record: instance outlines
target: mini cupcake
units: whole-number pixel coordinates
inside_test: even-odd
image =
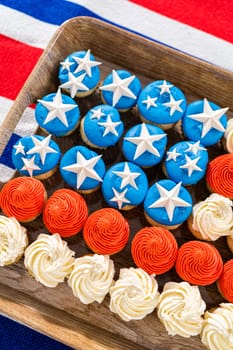
[[[126,159],[142,167],[150,167],[160,163],[164,155],[167,142],[167,136],[162,129],[156,126],[148,124],[142,123],[143,124],[138,124],[129,129],[125,135],[123,140],[122,149],[123,154]]]
[[[221,294],[224,298],[225,299],[230,302],[233,303],[233,259],[230,259],[224,264],[222,272],[217,282],[218,289]]]
[[[136,76],[125,70],[113,70],[105,79],[103,83],[100,87],[101,93],[101,97],[104,103],[114,107],[120,111],[123,112],[128,110],[136,104],[139,94],[141,90],[141,85],[140,81]]]
[[[207,187],[210,192],[214,192],[224,196],[228,198],[233,199],[233,154],[223,154],[213,159],[208,165],[206,175],[206,181]]]
[[[227,122],[227,126],[225,131],[224,138],[222,139],[224,147],[226,151],[232,154],[233,152],[233,119],[229,119]]]
[[[195,101],[188,105],[187,109],[182,121],[182,126],[184,135],[189,139],[193,141],[200,141],[203,146],[210,146],[215,144],[221,139],[224,134],[226,128],[227,122],[227,117],[225,113],[228,111],[228,108],[221,108],[217,105],[212,102],[209,102],[206,98],[203,100]]]
[[[115,145],[121,137],[124,130],[124,125],[120,118],[118,110],[111,106],[107,105],[98,105],[89,110],[85,117],[81,121],[80,133],[83,140],[87,145],[91,147],[102,148],[106,148]]]
[[[115,209],[111,208],[104,208],[96,211],[91,214],[87,219],[83,228],[83,237],[85,242],[90,249],[97,254],[108,255],[116,254],[124,248],[128,242],[130,230],[129,225],[127,221],[120,212]]]
[[[102,183],[105,172],[105,165],[102,159],[102,155],[99,155],[85,146],[74,146],[67,151],[63,156],[60,163],[60,172],[65,182],[70,186],[78,191],[82,193],[91,193],[98,189]]]
[[[174,266],[176,259],[178,251],[178,246],[175,237],[167,230],[161,227],[144,227],[136,233],[133,239],[131,246],[131,252],[134,262],[137,266],[141,268],[149,274],[155,274],[157,275],[162,274],[170,270]]]
[[[14,165],[17,170],[21,175],[34,177],[42,180],[46,179],[54,174],[57,168],[61,155],[60,149],[58,145],[55,141],[51,139],[51,134],[46,137],[38,135],[33,135],[31,136],[26,136],[19,139],[13,147],[12,152],[12,161]]]
[[[88,216],[88,208],[85,200],[80,194],[75,191],[67,189],[60,189],[55,191],[47,201],[45,207],[43,211],[43,222],[45,226],[46,226],[50,233],[59,233],[61,237],[67,237],[72,236],[80,232]]]
[[[176,184],[174,181],[167,179],[162,179],[151,186],[148,191],[144,203],[144,210],[145,216],[147,220],[151,225],[156,226],[161,226],[168,229],[174,229],[181,225],[191,214],[192,210],[192,198],[189,192],[180,183]]]
[[[41,129],[45,130],[44,131],[57,137],[65,136],[70,134],[76,129],[79,124],[80,118],[80,113],[79,108],[76,102],[70,97],[66,95],[61,93],[59,88],[56,93],[53,93],[46,95],[41,99],[39,99],[35,109],[35,118]]]
[[[144,122],[156,125],[165,130],[171,128],[177,121],[181,119],[185,111],[186,107],[186,98],[184,94],[180,89],[169,82],[165,80],[159,80],[151,83],[145,87],[141,92],[139,96],[137,104],[140,115],[141,120]]]
[[[129,210],[142,203],[144,199],[148,189],[148,182],[147,177],[143,170],[138,166],[130,162],[121,162],[115,164],[108,169],[104,177],[102,185],[102,192],[104,199],[108,205],[114,208],[122,210]]]
[[[177,274],[185,281],[195,285],[204,286],[212,284],[218,280],[222,272],[223,266],[223,262],[220,254],[216,248],[212,245],[206,242],[196,241],[190,241],[183,244],[179,249],[177,258],[175,266]]]
[[[34,178],[26,177],[18,177],[11,180],[4,185],[0,193],[0,206],[2,211],[6,216],[10,217],[14,217],[20,222],[29,222],[34,220],[41,214],[47,199],[47,193],[44,186],[42,182]]]
[[[193,210],[192,214],[188,219],[188,225],[189,229],[194,236],[199,239],[209,241],[214,241],[224,236],[228,236],[233,234],[233,213],[232,208],[233,204],[231,200],[219,194],[213,193],[208,197],[204,200],[197,203],[193,206]]]
[[[93,93],[96,89],[100,80],[100,71],[99,66],[101,62],[96,61],[94,55],[88,50],[86,51],[77,51],[73,53],[66,57],[64,61],[60,63],[59,75],[59,79],[61,84],[60,87],[65,91],[69,92],[72,98],[77,97],[84,97],[88,96]]]
[[[197,183],[204,177],[206,170],[208,162],[208,154],[207,149],[202,146],[199,141],[195,142],[191,141],[182,141],[175,144],[167,151],[166,158],[164,162],[165,173],[169,178],[177,183],[181,181],[183,186],[193,185]]]

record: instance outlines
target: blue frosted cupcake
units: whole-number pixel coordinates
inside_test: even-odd
[[[186,107],[186,98],[184,94],[180,89],[169,82],[165,80],[159,80],[151,83],[144,88],[141,92],[139,96],[137,104],[140,115],[141,120],[144,122],[153,124],[158,126],[165,130],[171,128],[175,123],[181,119],[185,111]]]
[[[44,131],[57,137],[65,136],[71,134],[77,127],[79,123],[80,119],[80,113],[79,108],[76,102],[70,97],[66,95],[61,93],[60,88],[56,93],[52,93],[45,96],[41,99],[39,99],[35,109],[35,117],[41,129],[45,130]]]
[[[181,182],[177,184],[173,181],[168,179],[163,179],[153,184],[149,189],[146,196],[144,203],[144,213],[147,220],[151,225],[156,226],[161,226],[171,230],[175,229],[183,223],[191,215],[192,211],[192,198],[190,194],[185,187],[181,186]]]
[[[222,137],[226,129],[227,123],[227,117],[225,113],[227,112],[228,108],[221,108],[217,105],[212,102],[209,102],[206,98],[203,100],[195,101],[188,105],[186,112],[183,118],[182,123],[183,132],[186,137],[191,140],[196,141],[200,140],[201,144],[207,147],[216,144]]]
[[[207,149],[200,144],[200,141],[195,142],[193,141],[183,141],[173,145],[166,153],[166,157],[164,163],[164,167],[165,173],[169,178],[177,183],[182,181],[182,185],[193,185],[199,182],[204,176],[206,172],[208,161],[208,154]]]
[[[67,151],[63,156],[60,163],[60,172],[65,182],[70,186],[78,191],[82,193],[89,193],[93,192],[99,188],[103,180],[105,172],[105,165],[102,159],[102,155],[99,155],[95,152],[84,146],[74,146]]]
[[[125,70],[113,70],[105,79],[101,87],[100,86],[101,93],[101,97],[104,103],[110,105],[114,107],[120,111],[123,112],[128,110],[136,104],[139,94],[141,90],[141,85],[140,81],[136,76]]]
[[[60,149],[56,142],[51,139],[51,135],[46,137],[38,135],[34,135],[30,136],[26,136],[19,139],[13,147],[12,152],[12,161],[15,167],[21,175],[34,177],[41,180],[45,179],[49,177],[56,171],[61,155]]]
[[[81,136],[84,142],[91,147],[102,148],[106,148],[115,145],[121,137],[124,130],[124,125],[120,118],[118,110],[111,106],[107,105],[98,105],[89,110],[85,117],[82,119],[80,129]]]
[[[143,124],[138,124],[129,129],[125,135],[123,140],[122,149],[123,154],[126,159],[142,167],[150,167],[155,165],[159,163],[162,159],[165,152],[167,141],[167,136],[165,132],[157,126],[149,124],[141,123]]]
[[[97,87],[100,80],[100,71],[99,66],[101,62],[96,61],[94,55],[89,50],[85,51],[78,51],[73,53],[66,57],[64,61],[60,63],[59,73],[60,87],[69,93],[73,99],[75,96],[80,97],[84,97],[89,95],[94,92]]]
[[[147,176],[141,168],[135,164],[128,162],[121,162],[115,164],[110,168],[107,171],[104,177],[102,187],[102,191],[104,199],[108,205],[114,208],[122,210],[128,210],[142,203],[144,199],[148,189],[148,183]]]

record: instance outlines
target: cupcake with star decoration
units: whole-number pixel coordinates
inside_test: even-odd
[[[170,129],[173,125],[181,119],[185,111],[186,107],[186,98],[184,94],[180,89],[169,82],[165,80],[160,80],[149,83],[142,91],[139,96],[138,100],[137,105],[141,120],[146,123],[154,124],[158,126],[164,130]]]
[[[26,136],[19,139],[13,147],[12,152],[12,160],[13,164],[17,170],[21,175],[34,177],[42,180],[47,178],[53,175],[57,168],[61,155],[60,149],[58,145],[55,141],[51,139],[51,134],[46,137],[38,135],[33,135],[31,136]]]
[[[141,85],[140,81],[136,76],[125,70],[113,70],[105,79],[103,83],[100,87],[101,97],[104,103],[112,106],[119,110],[119,111],[124,112],[128,110],[133,107],[136,103],[141,90]]]
[[[77,51],[73,53],[66,57],[64,61],[60,63],[59,75],[59,79],[61,84],[60,87],[65,91],[69,93],[72,98],[77,97],[84,97],[88,96],[93,93],[96,89],[100,80],[100,72],[99,65],[102,63],[97,61],[94,56],[90,50]]]
[[[124,130],[124,125],[120,118],[118,110],[111,106],[107,105],[98,105],[89,110],[84,118],[82,118],[80,129],[81,136],[83,140],[88,146],[98,148],[106,148],[115,145],[121,137]]]

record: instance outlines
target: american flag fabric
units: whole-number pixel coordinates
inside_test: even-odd
[[[61,24],[68,19],[77,16],[88,16],[98,18],[120,27],[134,32],[158,42],[231,71],[233,70],[233,1],[225,0],[146,0],[41,0],[1,0],[0,10],[0,124],[1,124],[20,90],[52,36]],[[12,145],[16,142],[18,138],[35,132],[37,127],[34,117],[34,108],[27,108],[15,130],[4,149],[0,155],[0,182],[6,182],[14,175],[15,171],[10,157]]]

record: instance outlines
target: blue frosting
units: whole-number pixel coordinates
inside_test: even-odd
[[[169,179],[162,179],[151,186],[148,191],[144,203],[144,209],[146,214],[153,220],[163,225],[170,226],[177,225],[182,223],[191,215],[192,211],[192,198],[190,194],[186,188],[177,184],[173,181]],[[162,198],[157,185],[161,186],[164,190],[171,191],[176,185],[178,189],[179,187],[178,197],[186,203],[185,205],[190,205],[186,206],[175,205],[172,217],[173,218],[169,219],[168,213],[162,200],[160,199]],[[160,204],[158,201],[157,207],[150,208],[157,200],[160,200]]]
[[[135,76],[131,83],[128,86],[128,87],[132,93],[137,97],[135,98],[126,96],[122,96],[114,106],[113,101],[113,92],[111,91],[102,90],[102,95],[105,103],[112,106],[121,111],[127,110],[134,106],[141,91],[141,84],[139,79]],[[122,79],[122,80],[133,76],[131,73],[125,70],[116,70],[117,75]],[[100,89],[105,86],[113,83],[113,73],[110,73],[105,79]]]
[[[65,182],[72,187],[79,190],[91,190],[96,188],[101,183],[105,173],[105,166],[104,162],[101,157],[97,158],[99,155],[95,152],[84,146],[74,146],[67,151],[63,156],[60,163],[60,172]],[[67,169],[66,166],[70,166],[74,169]],[[78,161],[78,155],[82,160],[84,161]],[[78,183],[80,180],[81,182],[79,186]],[[89,169],[89,172],[84,172]],[[87,162],[91,159],[92,161]],[[83,178],[82,182],[80,179]],[[87,164],[90,163],[90,165]]]
[[[126,159],[140,166],[145,167],[150,167],[155,165],[159,163],[162,159],[165,152],[167,141],[167,136],[165,132],[160,128],[154,125],[142,123],[143,124],[138,124],[129,129],[125,135],[123,141],[122,147],[122,151]],[[143,144],[144,141],[140,141],[139,146],[132,142],[136,140],[142,133],[143,128],[147,130],[146,132],[150,136],[146,138],[147,142],[151,146],[154,153],[149,149],[149,151],[147,150],[137,157],[137,152]],[[130,142],[129,138],[132,138]],[[151,142],[149,141],[151,137]]]
[[[220,126],[222,126],[222,131],[215,128],[211,127],[205,135],[202,135],[203,131],[203,126],[204,124],[200,121],[190,118],[190,116],[201,114],[204,112],[204,106],[205,100],[200,100],[192,102],[188,105],[187,109],[182,121],[182,125],[183,131],[187,138],[194,141],[200,140],[201,143],[205,146],[210,146],[216,144],[221,138],[224,134],[225,129],[227,124],[227,117],[224,112],[219,119]],[[212,102],[208,101],[210,107],[213,111],[221,109],[220,107]]]
[[[191,185],[195,184],[202,179],[205,174],[208,162],[208,153],[206,148],[199,143],[199,141],[196,142],[192,141],[183,141],[173,145],[167,152],[166,157],[164,164],[168,177],[177,183],[181,181],[183,185]],[[172,158],[172,153],[174,155]],[[194,146],[197,145],[197,148]]]
[[[55,141],[51,139],[49,140],[50,136],[45,137],[38,135],[31,136],[26,136],[21,138],[17,141],[13,147],[12,152],[12,161],[15,167],[22,175],[29,176],[38,176],[48,172],[55,168],[57,166],[61,156],[60,148]],[[48,141],[49,139],[47,151],[45,151],[46,154],[43,160],[43,155],[39,153],[40,147],[33,139],[38,140],[40,144],[47,138]],[[22,160],[26,160],[26,166],[28,161],[32,160],[31,161],[32,168],[32,174],[26,169],[21,169],[25,167],[25,161]],[[31,150],[35,147],[38,147],[32,153]],[[39,169],[33,170],[33,168],[39,168]]]
[[[138,99],[137,105],[140,113],[143,118],[147,121],[151,123],[160,124],[169,124],[174,123],[181,119],[185,111],[186,107],[186,98],[182,91],[178,88],[166,80],[165,83],[166,85],[171,86],[168,90],[171,92],[161,90],[160,86],[165,82],[163,80],[159,80],[151,83],[145,87],[141,92]],[[179,103],[177,102],[178,107],[173,109],[166,104],[170,102],[172,98],[176,101],[180,101]],[[148,96],[152,99],[151,103],[146,103]]]
[[[57,116],[52,120],[47,122],[46,119],[48,115],[49,111],[42,103],[38,102],[35,109],[35,117],[40,127],[47,131],[48,133],[53,135],[57,137],[63,136],[73,131],[77,125],[80,119],[80,113],[79,108],[76,102],[70,97],[64,94],[61,94],[62,98],[62,104],[68,104],[73,105],[76,107],[66,112],[65,111],[65,115],[67,120],[68,126],[65,125]],[[57,93],[52,93],[47,95],[42,98],[43,101],[53,101]]]
[[[124,130],[124,125],[120,118],[120,114],[119,114],[118,110],[111,106],[107,105],[98,105],[89,110],[83,120],[83,130],[86,137],[92,144],[98,147],[104,148],[115,145],[121,137]],[[94,115],[93,111],[98,111],[103,114],[98,118]],[[113,129],[107,128],[105,123],[110,120]]]
[[[104,180],[102,186],[102,191],[104,199],[109,206],[119,209],[124,209],[125,206],[136,206],[142,203],[144,199],[148,189],[148,182],[147,177],[143,170],[138,166],[132,163],[128,162],[121,162],[115,164],[109,168],[104,177]],[[117,195],[115,191],[121,195],[122,193],[122,202],[117,203],[114,199]],[[122,174],[130,172],[131,177],[127,179],[127,173],[124,177]]]

